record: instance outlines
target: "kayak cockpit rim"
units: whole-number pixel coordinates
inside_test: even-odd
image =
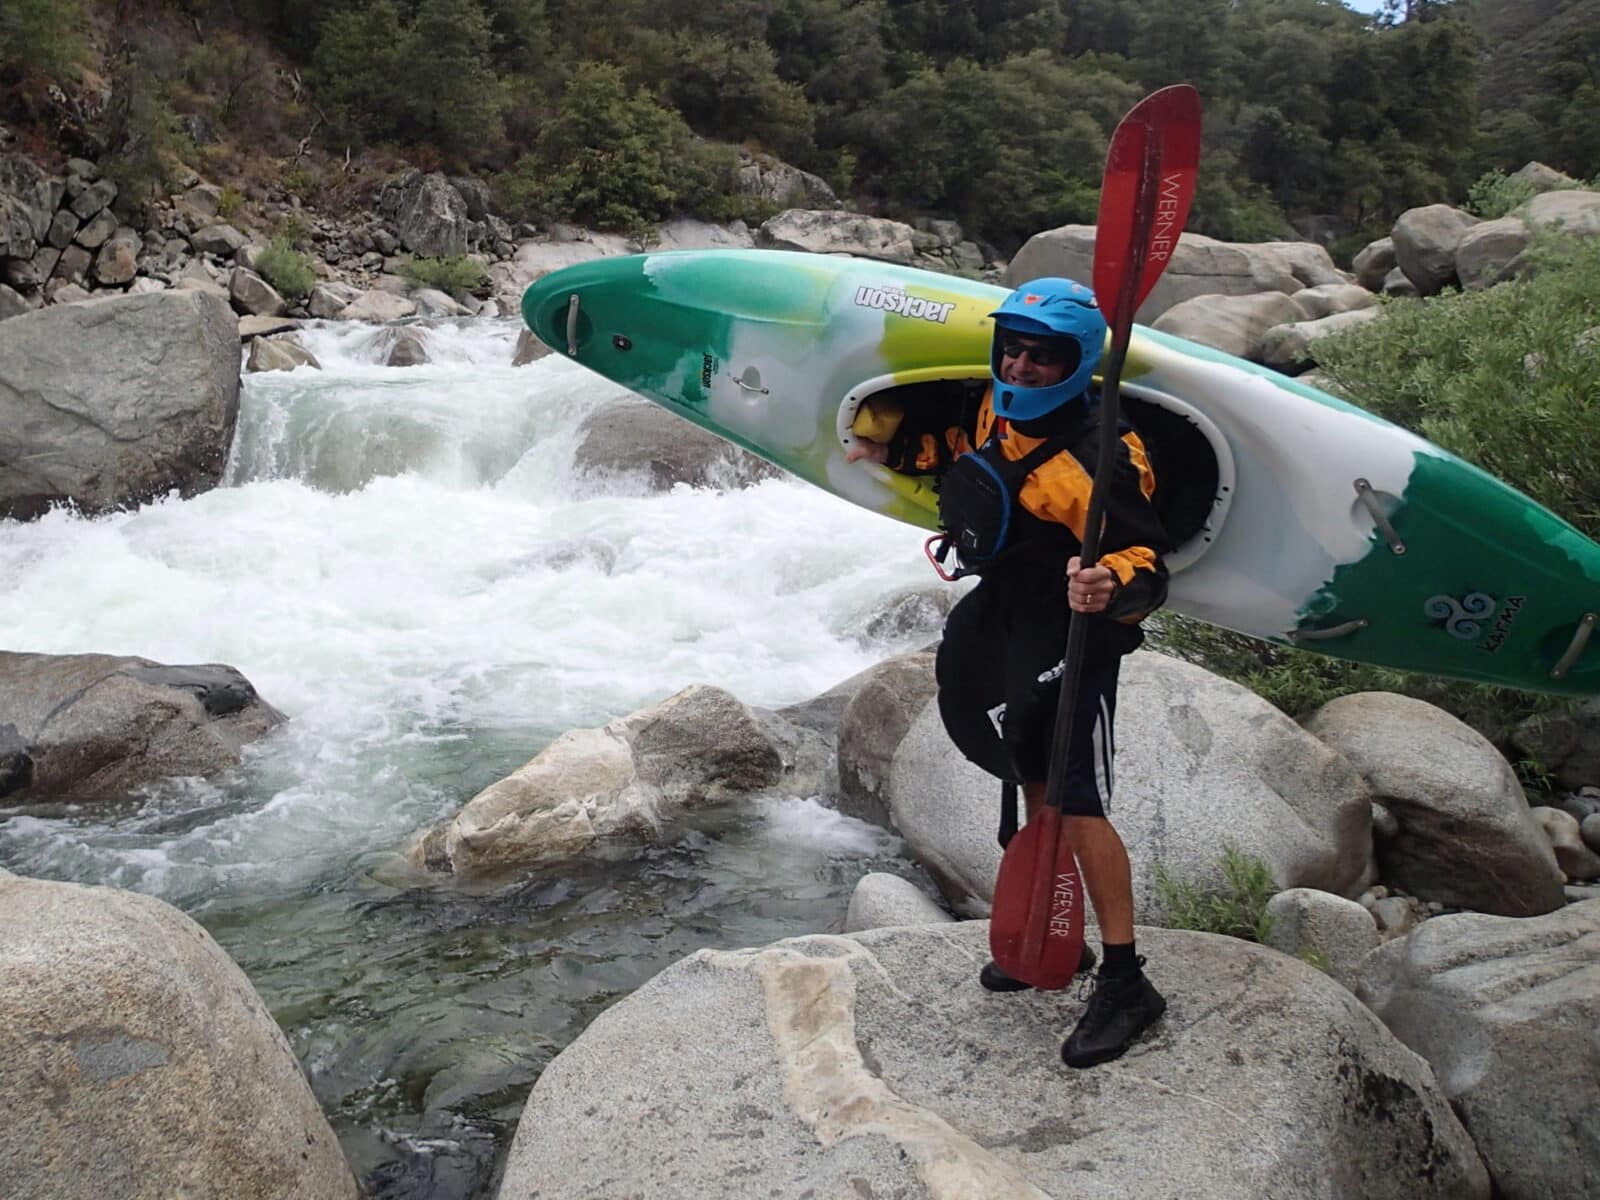
[[[1176,544],[1164,558],[1171,573],[1192,565],[1208,551],[1221,530],[1236,492],[1235,460],[1226,438],[1212,419],[1190,403],[1162,391],[1124,380],[1120,386],[1124,418],[1140,433],[1156,475],[1156,504]],[[985,364],[961,367],[944,366],[885,374],[859,383],[840,401],[835,428],[841,446],[848,452],[857,440],[852,428],[864,402],[893,391],[929,383],[970,383],[990,379],[989,366]],[[887,468],[863,461],[855,464],[861,470],[888,473]]]

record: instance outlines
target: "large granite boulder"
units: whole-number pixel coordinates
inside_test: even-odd
[[[1364,960],[1359,994],[1401,1040],[1429,1062],[1442,1090],[1465,1125],[1489,1169],[1497,1196],[1509,1200],[1584,1200],[1600,1194],[1600,1129],[1596,1125],[1596,1079],[1600,1077],[1600,901],[1590,900],[1540,918],[1519,920],[1474,914],[1443,916],[1428,921],[1406,939],[1388,944]]]
[[[1372,292],[1357,284],[1347,283],[1337,283],[1312,286],[1295,293],[1292,298],[1303,314],[1305,319],[1314,320],[1339,313],[1371,308],[1377,304],[1377,298]]]
[[[767,220],[756,233],[757,245],[768,248],[849,255],[904,264],[911,264],[916,258],[916,232],[909,224],[855,213],[805,209],[788,209]]]
[[[405,851],[413,865],[429,871],[471,876],[561,862],[609,840],[649,840],[666,820],[679,813],[765,793],[812,795],[821,791],[831,765],[831,745],[817,733],[770,712],[748,708],[726,691],[696,684],[655,705],[599,728],[567,731],[516,772],[479,792],[451,819],[421,833]]]
[[[1398,266],[1393,238],[1385,237],[1368,244],[1355,257],[1352,264],[1357,284],[1375,293],[1381,291],[1388,276]]]
[[[1165,918],[1154,879],[1159,866],[1176,882],[1207,888],[1222,886],[1221,857],[1228,843],[1267,862],[1279,887],[1311,887],[1344,895],[1357,893],[1370,876],[1371,808],[1367,784],[1347,762],[1253,692],[1185,662],[1143,651],[1124,660],[1118,705],[1115,795],[1110,815],[1133,860],[1135,912],[1139,920],[1159,924]],[[1000,855],[997,839],[999,782],[961,756],[945,734],[935,700],[926,701],[889,754],[886,794],[893,824],[957,911],[970,916],[987,916]]]
[[[28,804],[88,803],[119,799],[138,786],[163,777],[213,774],[239,763],[241,749],[287,719],[260,698],[248,680],[234,668],[221,665],[168,666],[143,658],[88,654],[63,656],[0,651],[0,807]]]
[[[379,196],[379,211],[397,226],[402,247],[421,257],[440,258],[461,256],[468,251],[468,206],[461,194],[442,173],[425,174],[414,167],[386,184]]]
[[[1586,190],[1564,190],[1547,192],[1537,196],[1517,208],[1511,215],[1522,219],[1530,228],[1538,231],[1555,230],[1582,237],[1600,236],[1600,193]]]
[[[1225,243],[1199,234],[1184,233],[1162,277],[1138,311],[1137,320],[1148,324],[1181,301],[1204,295],[1249,295],[1265,292],[1295,293],[1305,286],[1282,255],[1264,245]],[[1009,287],[1040,276],[1064,276],[1086,282],[1091,279],[1096,228],[1091,225],[1069,225],[1034,235],[1013,257],[1004,275]]]
[[[1377,844],[1381,878],[1420,899],[1507,916],[1531,916],[1552,911],[1564,904],[1562,873],[1545,836],[1534,819],[1512,767],[1487,739],[1449,714],[1422,701],[1390,693],[1363,693],[1341,697],[1323,706],[1305,724],[1307,731],[1340,752],[1371,784],[1375,798],[1398,822],[1398,831]]]
[[[356,1200],[361,1193],[290,1047],[243,973],[196,922],[156,899],[106,888],[21,879],[0,872],[0,1062],[0,1181],[4,1195],[54,1200]]]
[[[1306,287],[1312,287],[1347,284],[1350,278],[1336,267],[1327,249],[1322,245],[1312,242],[1275,242],[1253,243],[1281,257],[1289,266],[1294,276]]]
[[[1530,243],[1532,235],[1526,223],[1515,217],[1486,221],[1467,230],[1456,247],[1456,272],[1463,287],[1468,290],[1481,290],[1514,277],[1521,263],[1521,255]]]
[[[226,304],[200,291],[175,290],[44,309],[0,322],[0,428],[8,431],[0,441],[0,518],[32,519],[56,504],[72,504],[90,513],[145,501],[173,489],[190,496],[219,483],[237,418],[240,368],[236,320]]]
[[[1062,1066],[1057,1047],[1084,1003],[1063,993],[996,996],[978,987],[975,974],[988,955],[986,923],[969,922],[796,939],[751,952],[702,951],[678,963],[602,1014],[542,1073],[523,1112],[507,1162],[499,1200],[571,1200],[631,1196],[673,1200],[937,1197],[946,1200],[1120,1200],[1131,1195],[1156,1200],[1484,1200],[1489,1190],[1483,1166],[1424,1063],[1403,1048],[1351,994],[1303,963],[1230,938],[1143,929],[1139,940],[1170,1006],[1163,1020],[1118,1063],[1077,1074]]]
[[[580,472],[629,476],[642,480],[651,491],[667,491],[680,482],[696,487],[741,486],[778,475],[777,467],[650,402],[627,398],[600,407],[583,422],[573,464]]]
[[[1421,296],[1434,295],[1456,279],[1456,249],[1464,234],[1479,222],[1478,218],[1447,205],[1437,204],[1410,209],[1400,215],[1391,232],[1398,266]]]
[[[899,876],[874,871],[862,877],[852,892],[845,918],[843,932],[848,934],[871,929],[906,925],[949,924],[955,919],[913,883]]]
[[[835,209],[840,208],[840,202],[831,186],[818,176],[801,170],[768,155],[741,148],[735,186],[738,193],[782,208]]]
[[[1332,334],[1343,332],[1381,317],[1383,309],[1370,306],[1337,313],[1312,320],[1300,321],[1272,327],[1262,335],[1259,355],[1260,361],[1279,370],[1293,372],[1309,366],[1314,360],[1312,349],[1315,342]]]
[[[64,194],[65,181],[46,172],[31,160],[20,155],[0,156],[0,258],[30,259],[46,240],[55,214]]]
[[[845,813],[886,826],[892,825],[888,790],[893,758],[909,728],[936,693],[933,651],[921,651],[889,659],[870,669],[843,712],[838,730],[837,747],[840,792],[839,809]]]
[[[1294,299],[1284,293],[1274,291],[1245,296],[1209,295],[1192,297],[1172,307],[1156,319],[1153,326],[1156,330],[1212,347],[1241,358],[1254,359],[1259,358],[1263,337],[1269,328],[1302,321],[1307,315]]]

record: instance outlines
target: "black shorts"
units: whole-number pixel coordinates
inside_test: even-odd
[[[1064,594],[1058,605],[1043,604],[1036,596],[1019,605],[1003,594],[987,594],[987,582],[968,595],[951,612],[935,663],[940,711],[949,737],[968,759],[1005,781],[1029,783],[1046,781],[1061,687],[1059,666],[1065,646],[1066,621]],[[1063,790],[1064,812],[1071,816],[1105,816],[1112,796],[1116,694],[1125,635],[1123,630],[1105,630],[1103,619],[1094,619],[1077,695],[1072,736],[1068,749]]]

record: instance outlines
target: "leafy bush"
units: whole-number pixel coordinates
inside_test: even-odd
[[[1538,193],[1531,181],[1514,179],[1498,168],[1483,174],[1469,186],[1466,206],[1469,211],[1485,219],[1495,219],[1505,216]]]
[[[563,93],[558,113],[542,127],[534,149],[496,182],[503,206],[520,216],[540,215],[579,221],[610,229],[634,230],[677,211],[696,212],[727,191],[732,178],[733,151],[698,141],[675,111],[659,103],[644,89],[630,91],[619,68],[606,63],[580,62]]]
[[[442,258],[407,258],[398,265],[398,273],[418,286],[433,288],[449,293],[468,293],[482,286],[487,281],[487,271],[481,263],[465,256]]]
[[[53,77],[65,74],[84,56],[87,47],[84,29],[82,0],[6,0],[0,7],[0,66],[15,65],[36,70]]]
[[[229,183],[223,186],[219,200],[218,209],[218,215],[224,220],[229,220],[238,213],[244,202],[244,197],[241,191]]]
[[[310,256],[295,249],[293,241],[281,236],[275,238],[257,258],[256,271],[283,296],[293,299],[302,299],[309,295],[316,282],[314,261]]]
[[[1255,942],[1266,942],[1272,924],[1265,911],[1267,903],[1278,890],[1269,867],[1263,860],[1240,851],[1233,843],[1225,843],[1221,860],[1224,883],[1221,888],[1207,889],[1194,884],[1174,880],[1159,863],[1155,871],[1156,888],[1165,916],[1165,927],[1221,934]]]

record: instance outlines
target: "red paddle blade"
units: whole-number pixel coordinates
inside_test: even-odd
[[[1003,972],[1036,988],[1051,990],[1067,987],[1076,972],[1084,943],[1083,891],[1076,861],[1058,808],[1047,804],[1014,836],[1005,851],[998,876],[990,926],[991,956]]]
[[[1110,325],[1131,324],[1135,311],[1151,291],[1175,250],[1193,198],[1201,145],[1201,112],[1199,94],[1191,85],[1179,84],[1151,93],[1127,113],[1114,132],[1108,153],[1098,212],[1093,274],[1097,302]],[[1154,211],[1154,219],[1141,229],[1137,214]]]

